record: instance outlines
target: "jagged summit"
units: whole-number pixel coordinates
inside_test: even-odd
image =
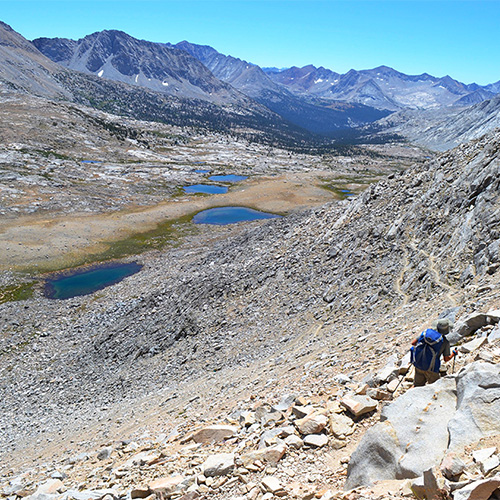
[[[307,95],[350,102],[356,102],[393,111],[404,108],[419,109],[466,105],[468,96],[481,88],[486,98],[492,97],[494,88],[480,87],[474,84],[468,85],[463,84],[447,76],[440,78],[424,73],[420,75],[407,75],[387,66],[380,66],[372,69],[359,71],[352,69],[342,75],[323,68],[317,68],[312,65],[308,65],[301,68],[294,67],[289,69],[270,73],[270,77],[298,95]],[[475,100],[480,97],[476,93]]]
[[[121,31],[113,30],[100,31],[78,40],[40,38],[33,41],[34,45],[42,52],[67,68],[93,74],[101,77],[141,86],[170,95],[193,98],[200,98],[214,102],[243,103],[242,96],[213,76],[198,60],[179,50],[167,45],[139,40]]]

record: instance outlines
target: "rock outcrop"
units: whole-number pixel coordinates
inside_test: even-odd
[[[464,452],[466,446],[470,446],[485,438],[500,434],[500,365],[476,362],[463,369],[455,376],[448,376],[431,385],[411,389],[392,403],[383,409],[379,423],[369,430],[352,456],[349,465],[346,484],[347,489],[370,484],[375,480],[415,478],[421,475],[427,470],[441,463],[447,454]]]
[[[434,384],[412,389],[383,409],[379,423],[369,430],[351,457],[347,474],[346,490],[357,486],[370,484],[375,480],[414,478],[441,461],[448,447],[448,422],[452,416],[456,403],[456,386],[454,378],[443,378]]]

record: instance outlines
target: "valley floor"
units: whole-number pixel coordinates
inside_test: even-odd
[[[53,216],[49,213],[37,215],[26,215],[0,221],[0,252],[2,256],[0,270],[21,269],[54,266],[64,267],[73,262],[84,261],[92,255],[103,253],[113,242],[125,239],[139,233],[145,233],[168,221],[174,222],[205,209],[220,206],[245,206],[268,212],[284,214],[317,206],[336,198],[335,192],[325,189],[326,179],[331,179],[332,172],[318,172],[310,173],[279,174],[274,177],[261,176],[243,181],[232,187],[228,193],[208,196],[179,195],[172,199],[149,207],[134,207],[109,213],[88,214],[57,214]],[[345,183],[350,187],[353,183]]]

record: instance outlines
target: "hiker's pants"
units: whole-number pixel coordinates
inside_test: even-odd
[[[440,378],[440,374],[432,371],[426,371],[415,368],[414,387],[423,386],[427,383],[431,384],[435,382]]]

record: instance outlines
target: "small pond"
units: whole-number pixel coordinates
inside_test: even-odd
[[[355,193],[348,189],[341,189],[340,191],[343,195],[344,196],[348,197],[351,196],[355,196]]]
[[[94,266],[91,268],[77,270],[63,274],[47,280],[45,286],[44,293],[46,297],[54,299],[66,299],[78,296],[90,294],[106,287],[117,283],[127,277],[136,273],[142,269],[142,265],[135,262],[129,263],[111,263]]]
[[[248,176],[245,176],[230,174],[228,175],[214,175],[209,177],[209,180],[219,182],[238,182],[244,180],[248,178]]]
[[[223,186],[212,185],[204,184],[196,184],[198,185],[183,186],[183,190],[187,193],[197,193],[212,194],[216,194],[227,193],[229,187]]]
[[[193,217],[193,223],[199,224],[225,225],[247,221],[262,219],[268,219],[282,217],[275,214],[263,212],[244,207],[218,207],[201,211]]]
[[[210,172],[210,170],[204,169],[197,169],[193,171],[196,173],[198,173],[205,174]]]

